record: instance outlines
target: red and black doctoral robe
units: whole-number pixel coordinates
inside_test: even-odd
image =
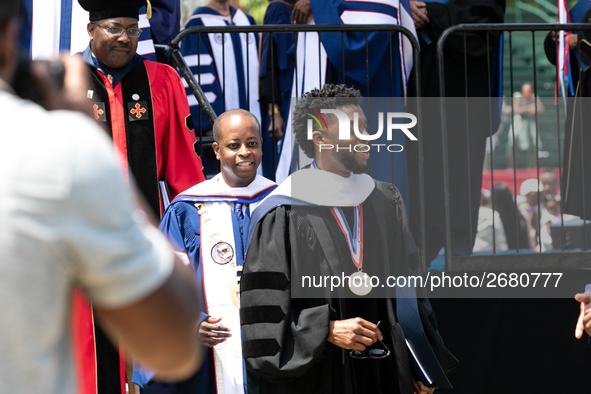
[[[201,161],[193,149],[196,141],[190,111],[182,81],[175,70],[169,66],[149,61],[143,61],[128,72],[118,84],[112,86],[108,76],[91,66],[91,88],[87,95],[96,121],[103,125],[111,136],[123,170],[128,179],[130,173],[156,217],[160,219],[164,206],[158,181],[167,181],[170,198],[204,180]],[[98,394],[125,393],[125,363],[122,349],[116,350],[98,326],[94,325],[92,309],[80,291],[74,298],[74,337],[79,393],[84,394]]]

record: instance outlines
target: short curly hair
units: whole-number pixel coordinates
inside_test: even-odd
[[[310,108],[318,112],[322,109],[336,109],[350,105],[359,105],[361,101],[361,95],[358,89],[348,88],[346,85],[328,84],[321,89],[315,89],[305,94],[302,98],[298,100],[293,114],[292,129],[295,133],[295,138],[297,143],[309,158],[314,158],[315,150],[314,142],[307,138],[307,123],[310,116],[307,114]],[[326,119],[336,115],[328,114],[323,114]]]

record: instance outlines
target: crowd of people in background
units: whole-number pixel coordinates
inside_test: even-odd
[[[560,228],[564,223],[577,218],[575,216],[561,213],[559,177],[556,169],[548,168],[540,175],[540,180],[531,178],[523,181],[520,185],[518,194],[514,197],[508,185],[504,183],[495,184],[492,191],[486,189],[482,190],[477,237],[473,252],[493,252],[493,225],[494,227],[494,251],[499,252],[510,251],[514,252],[527,250],[544,252],[563,248],[563,243]],[[553,233],[556,239],[553,243],[552,237]],[[493,203],[494,205],[494,225],[493,222]]]

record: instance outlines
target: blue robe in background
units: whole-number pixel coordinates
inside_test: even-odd
[[[271,33],[263,33],[261,44],[260,75],[260,99],[263,109],[264,125],[263,130],[268,130],[271,119],[268,113],[268,104],[273,102],[278,106],[280,114],[284,122],[283,132],[285,133],[289,111],[295,64],[293,57],[287,54],[295,42],[295,35],[291,33],[276,33],[272,35],[274,47],[271,52]],[[275,0],[269,3],[262,25],[289,25],[294,2]],[[275,163],[278,163],[281,144],[281,141],[277,141],[277,150],[275,156]],[[275,175],[273,170],[273,180]]]
[[[169,44],[175,36],[180,32],[181,10],[181,5],[180,0],[151,0],[152,10],[152,17],[150,20],[152,37],[154,41],[161,44]]]
[[[238,108],[247,110],[255,115],[262,125],[258,88],[259,63],[258,58],[258,34],[248,33],[248,45],[245,34],[192,34],[184,38],[181,43],[181,52],[195,79],[200,85],[209,103],[218,116],[228,110]],[[185,24],[185,28],[200,26],[247,26],[256,24],[253,18],[240,10],[230,6],[231,17],[224,17],[213,9],[204,6],[197,8]],[[197,100],[185,81],[185,86],[198,140],[202,132],[204,136],[213,127],[200,109]],[[272,145],[266,132],[261,134],[263,139],[263,174],[272,171]],[[203,158],[206,176],[210,176],[217,173],[217,164],[212,149],[204,149]]]
[[[274,59],[273,64],[278,72],[273,75],[277,82],[273,84],[280,89],[274,93],[274,102],[279,104],[280,111],[283,118],[287,118],[292,87],[295,64],[293,58],[287,53],[295,42],[295,37],[293,33],[275,33],[273,36],[275,46],[274,51]],[[274,1],[269,4],[264,18],[263,25],[272,25],[291,24],[290,19],[293,5],[287,2],[281,1]],[[270,79],[271,55],[271,33],[262,33],[261,51],[260,72],[260,78],[268,76]],[[272,98],[269,92],[265,102],[270,103]]]

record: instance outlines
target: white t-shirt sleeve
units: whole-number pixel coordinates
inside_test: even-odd
[[[122,171],[116,159],[112,143],[103,131],[98,129],[92,121],[81,118],[70,140],[74,147],[69,164],[72,171],[71,188],[68,201],[64,201],[63,214],[60,221],[62,240],[66,245],[69,260],[74,262],[76,279],[96,305],[109,308],[123,307],[144,298],[160,287],[169,277],[173,268],[173,252],[167,240],[156,228],[149,224],[145,215],[136,205],[129,186],[122,176]]]

